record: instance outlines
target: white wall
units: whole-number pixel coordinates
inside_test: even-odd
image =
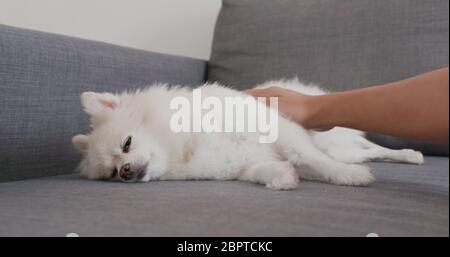
[[[214,25],[221,5],[221,0],[0,0],[0,23],[2,24],[56,33],[90,39],[157,52],[175,54],[205,59],[209,58]]]

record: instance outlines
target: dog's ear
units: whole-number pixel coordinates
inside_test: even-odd
[[[83,153],[87,152],[88,148],[88,143],[89,137],[85,135],[80,134],[73,137],[72,138],[72,143],[74,147],[78,152]]]
[[[93,126],[103,120],[107,113],[117,108],[120,104],[120,100],[118,96],[110,93],[101,93],[89,92],[85,92],[81,94],[81,103],[84,108],[85,112],[91,116],[92,123]]]

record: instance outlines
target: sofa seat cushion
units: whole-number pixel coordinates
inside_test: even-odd
[[[449,236],[449,158],[427,156],[425,165],[420,166],[389,163],[370,163],[377,180],[371,187],[349,187],[330,185],[316,182],[302,181],[298,189],[291,191],[271,191],[260,185],[235,181],[164,181],[130,184],[117,182],[89,181],[74,175],[68,175],[21,181],[0,183],[0,236],[64,236],[69,233],[76,233],[82,236],[365,236],[371,232],[383,236]]]

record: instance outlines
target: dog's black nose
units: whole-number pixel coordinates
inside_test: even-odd
[[[134,174],[131,170],[131,167],[129,163],[125,163],[120,169],[119,174],[119,178],[124,181],[129,181],[134,179]]]

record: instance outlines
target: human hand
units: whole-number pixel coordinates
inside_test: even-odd
[[[300,124],[307,129],[312,129],[321,131],[330,129],[333,127],[322,127],[315,124],[316,117],[318,113],[319,107],[316,103],[315,96],[307,95],[291,90],[274,86],[270,87],[261,89],[253,89],[242,91],[256,98],[261,97],[267,98],[272,97],[278,97],[278,110],[286,117]],[[268,99],[266,99],[266,103],[269,103]]]

